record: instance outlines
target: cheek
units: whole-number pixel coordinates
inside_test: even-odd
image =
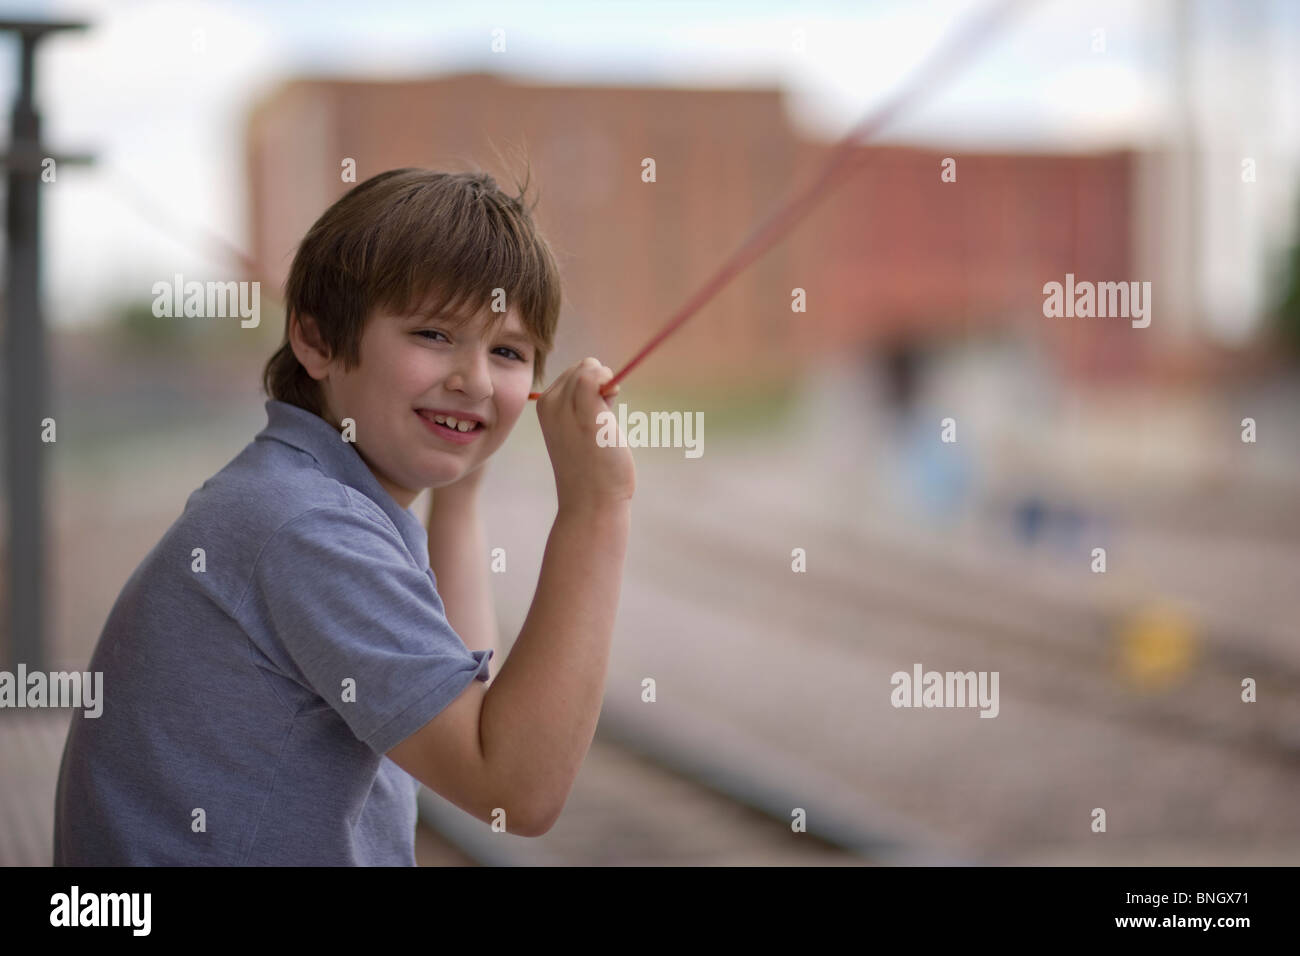
[[[513,369],[505,370],[494,376],[493,385],[495,392],[495,403],[502,417],[509,415],[512,419],[517,417],[528,403],[527,397],[532,388],[532,365],[521,365]]]
[[[530,403],[527,397],[531,387],[531,377],[523,379],[522,385],[517,381],[510,384],[509,391],[503,394],[498,404],[503,419],[511,428],[516,423]]]
[[[432,360],[430,349],[422,351],[417,347],[397,351],[391,358],[385,377],[388,383],[405,391],[421,392],[427,390],[430,378],[438,374],[438,367]]]

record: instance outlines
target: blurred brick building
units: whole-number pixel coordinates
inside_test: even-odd
[[[778,91],[521,85],[492,75],[470,74],[423,81],[371,82],[304,79],[282,87],[253,111],[247,130],[253,252],[263,279],[282,284],[298,240],[327,205],[352,186],[339,176],[344,158],[356,160],[357,181],[393,167],[484,168],[507,186],[527,163],[541,198],[536,213],[561,262],[567,295],[554,369],[584,354],[595,354],[615,368],[630,358],[766,215],[814,176],[833,144],[800,136]],[[789,372],[820,356],[1011,333],[1035,338],[1071,374],[1093,377],[1128,372],[1143,362],[1147,343],[1119,319],[1046,320],[1041,286],[1073,272],[1078,280],[1115,281],[1143,279],[1136,249],[1138,157],[1131,153],[1076,155],[953,153],[887,146],[861,147],[855,172],[777,245],[734,281],[636,372],[641,381],[730,381]],[[957,182],[940,180],[944,156],[956,158]],[[807,312],[791,312],[794,288],[806,290]],[[642,160],[655,159],[657,181],[642,182]]]

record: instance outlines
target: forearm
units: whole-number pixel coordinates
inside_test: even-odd
[[[428,523],[428,544],[430,563],[451,626],[471,650],[494,649],[492,671],[497,672],[501,665],[497,625],[489,581],[486,534],[480,514],[477,490],[461,491],[434,489]]]
[[[630,520],[630,507],[624,502],[595,511],[579,514],[561,512],[555,520],[546,546],[534,601],[510,655],[484,699],[480,723],[484,760],[501,782],[503,791],[541,813],[559,814],[593,738],[600,711],[621,584]]]

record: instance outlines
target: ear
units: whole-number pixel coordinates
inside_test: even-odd
[[[303,367],[314,380],[325,379],[334,363],[324,343],[315,320],[312,316],[296,312],[290,319],[289,330],[289,338],[292,350]]]

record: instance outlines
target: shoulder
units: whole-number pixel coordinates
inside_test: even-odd
[[[311,454],[274,440],[254,440],[226,466],[191,495],[171,534],[187,550],[195,541],[224,559],[219,562],[208,561],[211,573],[207,583],[233,598],[243,594],[252,576],[278,554],[293,562],[296,579],[318,567],[369,560],[388,566],[416,566],[397,528],[383,510],[363,493],[323,472]]]
[[[242,537],[266,539],[285,527],[310,528],[328,516],[361,518],[397,533],[384,511],[362,493],[324,472],[309,453],[274,440],[258,439],[248,445],[238,456],[191,495],[185,506],[185,516],[198,523],[204,523],[240,533]]]
[[[351,560],[377,559],[398,560],[416,566],[399,532],[387,515],[365,495],[347,486],[336,483],[327,500],[317,499],[303,505],[278,511],[262,536],[264,552],[292,550],[301,556],[308,552]]]

